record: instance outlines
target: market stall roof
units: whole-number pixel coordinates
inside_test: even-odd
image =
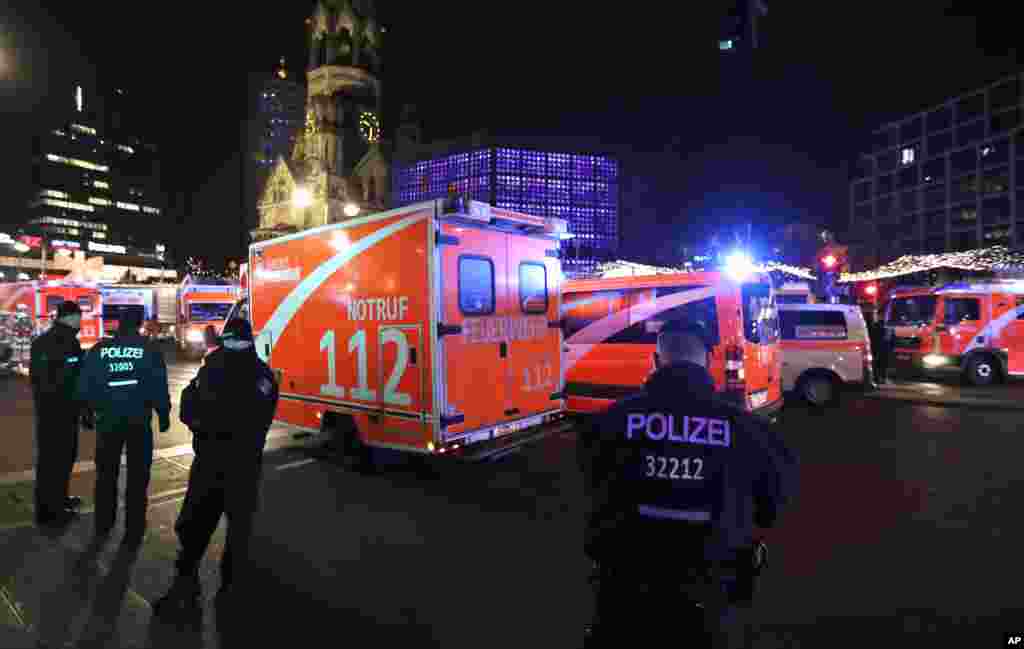
[[[674,274],[692,272],[698,272],[694,269],[687,267],[664,267],[652,266],[621,260],[617,260],[600,265],[596,274],[598,278],[612,278],[632,276],[639,276],[661,274]],[[808,269],[774,262],[768,262],[764,264],[754,266],[755,272],[777,272],[805,279],[812,280],[816,278]]]
[[[838,280],[841,283],[872,281],[939,269],[951,269],[982,272],[1019,271],[1024,270],[1024,251],[1011,250],[1002,245],[968,251],[923,255],[907,255],[872,270],[855,273],[843,273]]]

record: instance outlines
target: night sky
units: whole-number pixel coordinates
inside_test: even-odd
[[[729,3],[449,2],[378,1],[378,10],[386,31],[385,128],[394,127],[402,103],[417,103],[428,139],[467,134],[475,129],[599,137],[607,150],[620,154],[625,172],[623,252],[638,259],[673,241],[702,241],[711,228],[753,221],[755,232],[795,220],[841,227],[846,221],[848,165],[867,140],[864,132],[885,120],[925,107],[1020,69],[1016,24],[1005,3],[922,1],[840,3],[817,0],[769,0],[770,13],[762,22],[763,47],[752,62],[717,52],[718,24]],[[186,220],[179,233],[194,242],[188,252],[219,257],[237,252],[238,231],[240,122],[245,116],[247,91],[285,54],[295,69],[306,64],[304,21],[314,2],[78,2],[40,0],[0,6],[0,139],[4,179],[0,196],[0,222],[21,222],[29,177],[29,133],[53,125],[45,120],[58,104],[69,102],[75,81],[114,80],[149,104],[153,139],[165,150],[165,188]]]

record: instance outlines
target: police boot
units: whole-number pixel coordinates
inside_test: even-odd
[[[201,592],[198,575],[192,574],[178,574],[167,594],[155,602],[153,606],[153,612],[155,616],[167,618],[187,618],[202,612],[202,607],[200,602]]]

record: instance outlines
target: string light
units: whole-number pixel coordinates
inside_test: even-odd
[[[698,268],[691,265],[679,267],[665,267],[651,266],[623,260],[616,260],[598,266],[596,276],[604,279],[617,277],[704,272],[705,268]],[[769,273],[777,280],[781,276],[792,276],[804,279],[812,280],[816,278],[808,269],[775,262],[767,262],[763,264],[755,264],[753,268],[754,272]]]
[[[923,255],[906,255],[872,270],[855,273],[842,273],[838,281],[842,283],[873,281],[918,273],[929,272],[942,268],[979,272],[1020,271],[1024,268],[1024,252],[1010,250],[1003,245],[957,252]]]

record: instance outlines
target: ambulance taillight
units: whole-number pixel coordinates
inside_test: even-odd
[[[729,345],[725,351],[725,362],[726,392],[729,397],[741,403],[745,402],[746,382],[744,368],[744,351],[742,345]]]

